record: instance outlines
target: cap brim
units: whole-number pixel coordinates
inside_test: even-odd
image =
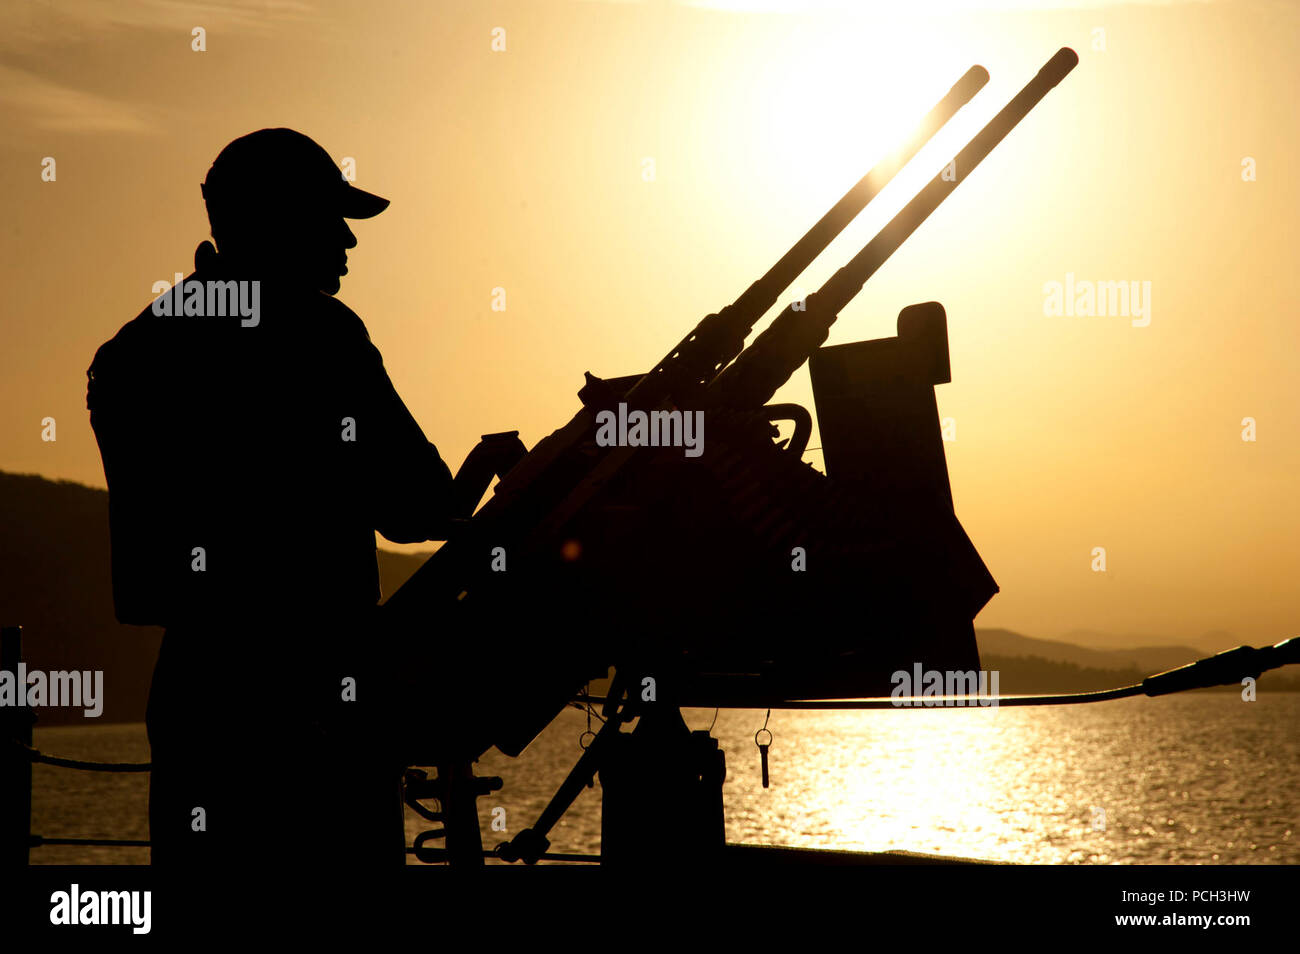
[[[385,210],[390,204],[389,200],[349,185],[342,191],[341,204],[341,210],[343,217],[361,219],[373,217]]]

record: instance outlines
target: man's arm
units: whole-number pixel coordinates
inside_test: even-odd
[[[434,445],[430,443],[396,391],[384,367],[379,351],[368,340],[364,343],[366,368],[365,397],[366,408],[356,418],[356,439],[363,453],[365,474],[374,526],[385,538],[397,543],[411,543],[441,538],[456,508],[453,476]]]
[[[454,478],[434,445],[430,443],[396,391],[383,365],[379,351],[366,339],[368,411],[365,424],[358,418],[358,442],[362,442],[361,426],[367,427],[368,452],[365,456],[376,528],[388,540],[401,544],[445,538],[453,519],[470,517],[494,477],[504,473],[526,453],[515,432],[487,435],[471,452]]]

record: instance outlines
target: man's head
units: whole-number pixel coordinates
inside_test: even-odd
[[[238,267],[271,278],[282,278],[303,283],[332,295],[339,290],[339,276],[346,274],[346,251],[358,243],[344,219],[373,217],[388,206],[388,200],[350,186],[327,152],[310,138],[287,128],[262,129],[230,142],[217,156],[202,186],[212,234],[222,256]]]

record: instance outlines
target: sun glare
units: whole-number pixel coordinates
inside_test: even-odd
[[[764,145],[771,180],[784,183],[790,200],[818,214],[875,164],[910,138],[922,118],[975,61],[969,53],[935,43],[897,44],[834,33],[812,25],[789,34],[789,57],[773,56],[764,72],[752,77],[746,106],[734,114],[733,125]],[[979,98],[956,115],[903,171],[874,207],[898,207],[943,167],[980,125]]]

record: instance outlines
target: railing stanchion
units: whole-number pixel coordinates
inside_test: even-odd
[[[13,706],[0,706],[0,866],[28,866],[31,840],[32,764],[24,746],[31,747],[33,740],[33,713],[25,704],[26,687],[19,678],[19,667],[22,657],[22,628],[18,626],[0,628],[0,669],[12,673],[15,701]]]

